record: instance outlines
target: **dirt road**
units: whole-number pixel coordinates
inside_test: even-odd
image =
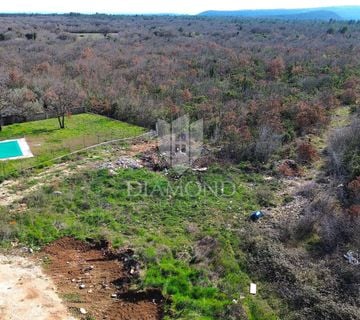
[[[6,256],[0,255],[0,320],[75,320],[75,318],[69,315],[67,309],[55,291],[55,286],[52,280],[43,273],[40,267],[31,262],[29,259],[17,256]]]

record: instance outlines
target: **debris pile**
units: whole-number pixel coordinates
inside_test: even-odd
[[[125,271],[132,277],[138,277],[140,273],[140,264],[136,258],[135,256],[135,252],[131,249],[121,249],[114,252],[110,251],[106,254],[113,259],[117,259],[117,260],[122,262],[123,264],[124,271]]]
[[[116,169],[122,168],[129,169],[138,169],[143,168],[143,166],[139,160],[129,157],[123,156],[114,161],[107,162],[103,163],[98,166],[98,169],[107,169],[111,171],[118,170]]]
[[[167,161],[165,156],[160,154],[157,150],[151,150],[142,154],[141,159],[145,164],[147,167],[155,171],[162,171],[169,168],[169,165]]]

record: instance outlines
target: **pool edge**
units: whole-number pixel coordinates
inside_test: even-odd
[[[12,139],[1,141],[2,142],[11,142],[16,141],[18,144],[21,150],[22,154],[22,156],[11,157],[2,159],[0,159],[0,161],[5,161],[22,159],[34,157],[27,142],[25,138],[21,138],[19,139]]]

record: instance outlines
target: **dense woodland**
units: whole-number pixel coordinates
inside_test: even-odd
[[[342,184],[344,192],[338,198],[349,216],[342,223],[335,214],[327,220],[327,224],[320,225],[329,253],[337,242],[359,244],[359,237],[354,238],[360,227],[354,219],[360,214],[360,142],[359,119],[360,87],[360,22],[336,22],[249,20],[233,18],[126,16],[86,16],[72,14],[64,16],[0,16],[0,116],[25,115],[52,110],[58,114],[60,127],[66,126],[66,116],[75,108],[83,105],[90,111],[153,129],[158,118],[169,120],[188,113],[193,121],[204,118],[206,140],[218,157],[236,162],[249,161],[254,165],[269,167],[281,159],[292,158],[304,165],[316,158],[316,151],[308,137],[319,132],[329,124],[331,112],[339,105],[351,106],[353,124],[335,133],[330,142],[326,171],[334,180],[335,185]],[[305,225],[315,225],[313,212],[335,211],[330,200],[326,205],[313,204],[307,209],[309,213],[296,228],[304,230]],[[357,304],[356,288],[350,293]],[[293,302],[301,310],[297,295]],[[296,319],[305,319],[309,314],[304,315]],[[290,290],[282,295],[288,298]],[[345,290],[339,287],[339,295]]]

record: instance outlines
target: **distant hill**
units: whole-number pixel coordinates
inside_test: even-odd
[[[301,20],[328,20],[332,19],[337,20],[360,20],[360,6],[346,6],[342,7],[328,7],[324,8],[292,9],[276,9],[250,10],[228,11],[206,11],[199,14],[201,16],[223,17],[227,17],[234,16],[248,18],[269,18],[278,19]]]
[[[333,7],[327,8],[327,9],[332,11],[342,17],[342,19],[347,20],[360,20],[360,6],[346,6],[342,7]]]

